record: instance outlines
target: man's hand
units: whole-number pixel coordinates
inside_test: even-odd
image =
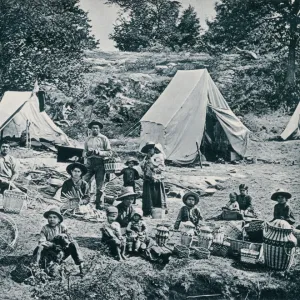
[[[42,245],[42,246],[46,248],[50,248],[53,247],[54,244],[52,242],[46,241],[40,244]]]
[[[89,156],[93,155],[94,151],[95,150],[90,150],[86,152],[86,155]]]

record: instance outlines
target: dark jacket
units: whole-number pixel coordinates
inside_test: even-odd
[[[123,178],[124,186],[133,186],[135,182],[136,179],[137,181],[140,177],[139,174],[137,170],[133,168],[131,168],[127,167],[123,169],[119,175],[123,175]]]
[[[274,206],[274,218],[272,221],[276,220],[277,219],[282,219],[286,221],[291,225],[292,225],[295,223],[295,219],[292,211],[290,207],[287,203],[283,204],[279,204],[279,203]]]
[[[131,204],[129,207],[125,207],[125,206],[122,201],[121,203],[117,205],[118,211],[118,216],[116,220],[119,224],[120,224],[121,228],[127,227],[132,217],[133,213],[133,208]]]
[[[254,211],[254,209],[252,203],[252,197],[248,195],[238,195],[237,197],[237,201],[239,205],[240,210],[248,210],[252,212]]]
[[[199,222],[199,221],[203,219],[201,215],[200,211],[197,207],[193,207],[191,208],[187,206],[183,206],[180,210],[176,221],[174,227],[175,230],[179,229],[180,223],[183,222],[191,221],[195,226],[198,226]]]
[[[90,196],[89,191],[89,186],[87,182],[82,179],[81,178],[77,184],[75,184],[71,178],[70,178],[63,183],[61,193],[62,197],[64,197],[64,194],[70,193],[73,195],[78,197],[82,199],[89,200]]]

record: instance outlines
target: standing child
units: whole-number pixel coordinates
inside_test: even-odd
[[[282,190],[284,189],[279,189],[274,193],[272,194],[271,199],[278,202],[274,207],[274,217],[272,221],[279,219],[287,221],[291,226],[295,223],[295,219],[292,211],[291,208],[287,202],[291,197],[291,195],[289,192]]]
[[[133,248],[134,252],[138,252],[140,248],[145,250],[146,246],[145,242],[146,236],[146,229],[147,231],[146,223],[142,220],[143,214],[142,210],[140,208],[136,208],[133,213],[131,220],[128,225],[126,231],[129,238],[128,249],[131,253],[133,245]]]
[[[198,226],[200,221],[203,219],[201,215],[200,211],[196,206],[199,202],[199,196],[195,193],[191,192],[187,192],[183,197],[182,201],[185,205],[180,210],[176,221],[174,227],[175,230],[178,230],[181,222],[185,222],[190,221],[197,227]]]
[[[42,227],[40,235],[39,244],[37,248],[35,249],[34,254],[37,254],[37,264],[41,264],[41,258],[45,257],[47,256],[47,252],[55,250],[55,245],[54,241],[58,236],[65,235],[68,237],[69,242],[65,243],[65,247],[60,251],[63,251],[63,260],[70,256],[74,259],[75,264],[79,266],[80,274],[83,275],[83,260],[77,243],[73,239],[69,233],[67,227],[63,223],[63,218],[58,207],[53,207],[44,213],[44,218],[48,219],[48,224]]]
[[[109,206],[106,210],[107,217],[107,221],[102,229],[102,241],[108,245],[112,254],[117,256],[117,260],[121,261],[126,259],[125,255],[126,239],[122,236],[121,232],[121,228],[119,223],[116,220],[118,216],[118,209],[114,206]]]
[[[138,160],[133,157],[131,157],[126,161],[125,165],[128,166],[122,170],[121,173],[117,174],[118,176],[123,175],[123,179],[124,187],[128,187],[129,186],[133,188],[133,189],[135,193],[135,181],[139,179],[140,177],[138,172],[134,167],[134,166],[138,166],[139,164]],[[136,196],[134,196],[134,200],[133,204],[136,204]]]

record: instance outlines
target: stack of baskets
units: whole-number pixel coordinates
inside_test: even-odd
[[[7,213],[12,213],[19,214],[22,210],[22,209],[26,207],[27,201],[27,196],[25,193],[18,191],[10,190],[6,190],[5,192],[4,190],[3,205],[4,211]]]

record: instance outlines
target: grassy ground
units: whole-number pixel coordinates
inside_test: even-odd
[[[83,279],[71,277],[70,282],[56,283],[50,283],[33,288],[13,281],[10,274],[24,255],[32,252],[37,242],[39,230],[45,222],[42,216],[43,211],[47,208],[47,204],[39,204],[33,209],[28,209],[21,214],[12,216],[18,225],[20,233],[18,244],[14,253],[4,259],[0,259],[0,281],[1,299],[30,299],[35,294],[37,299],[167,299],[187,299],[192,296],[211,294],[222,294],[211,299],[298,299],[294,292],[298,282],[298,270],[300,266],[297,261],[286,279],[279,273],[275,273],[262,270],[247,270],[233,260],[213,257],[208,260],[197,261],[193,259],[183,260],[172,258],[170,263],[164,268],[153,265],[139,258],[131,258],[124,263],[116,262],[104,253],[100,241],[100,232],[101,224],[85,222],[67,218],[65,222],[77,240],[87,261],[88,273]],[[260,163],[247,165],[213,164],[209,167],[183,168],[168,167],[168,173],[178,176],[190,175],[202,177],[207,176],[215,176],[229,178],[224,184],[225,190],[217,191],[213,196],[201,198],[199,206],[205,218],[217,213],[219,207],[227,203],[229,191],[237,191],[239,183],[246,183],[249,187],[249,192],[254,199],[254,205],[260,213],[260,218],[271,220],[274,203],[270,198],[271,193],[280,186],[288,190],[294,195],[290,202],[295,214],[296,218],[300,223],[299,178],[299,168],[300,162],[299,151],[300,141],[277,142],[263,141],[258,142],[250,142],[248,155],[269,160],[281,162],[276,164],[266,164]],[[180,199],[168,198],[169,213],[165,222],[170,224],[174,223],[178,211],[182,204]],[[55,165],[55,158],[29,158],[20,159],[23,166],[30,166],[33,159],[37,164]],[[147,219],[145,219],[150,229],[150,234],[154,235],[157,220]],[[68,268],[75,271],[73,264],[68,261]],[[230,173],[231,169],[236,169],[236,173]]]

